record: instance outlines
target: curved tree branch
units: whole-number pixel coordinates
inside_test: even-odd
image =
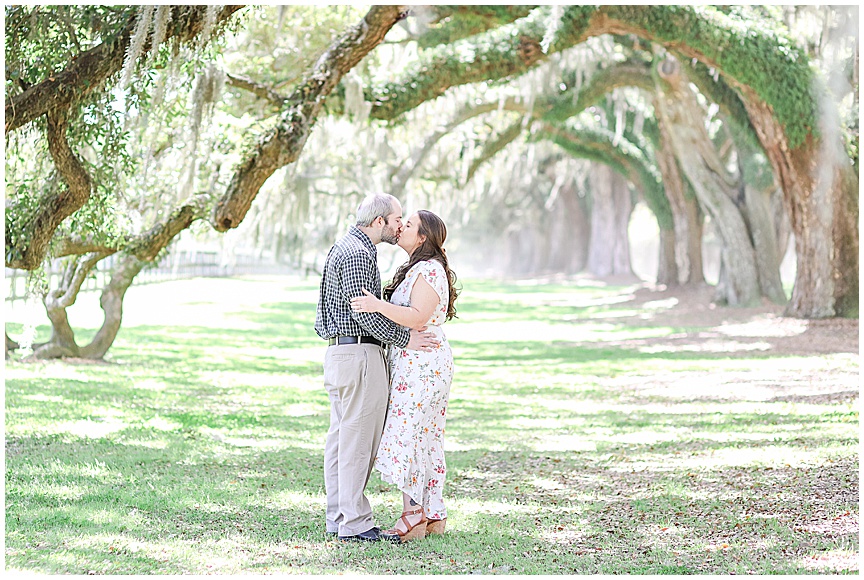
[[[410,157],[404,160],[391,176],[391,194],[398,197],[404,189],[408,180],[421,165],[426,156],[430,153],[439,140],[452,131],[461,124],[475,117],[500,110],[527,112],[525,105],[513,98],[509,98],[502,102],[491,102],[468,106],[459,111],[446,125],[438,128],[413,150]],[[469,171],[469,175],[474,172]]]
[[[92,252],[105,252],[109,255],[120,250],[119,246],[115,248],[114,244],[107,244],[88,238],[73,235],[61,238],[55,238],[52,242],[53,251],[52,255],[57,258],[73,255],[80,255]]]
[[[20,249],[17,255],[7,251],[6,266],[19,269],[32,270],[38,267],[45,255],[52,237],[60,223],[86,203],[92,192],[92,181],[88,173],[71,149],[66,136],[68,127],[67,109],[49,111],[46,127],[49,150],[57,170],[64,180],[66,187],[57,192],[49,193],[41,199],[33,217],[24,226],[24,231],[20,233],[22,238],[28,240],[26,247]],[[7,232],[7,250],[9,245]]]
[[[95,90],[110,76],[120,70],[135,20],[131,16],[129,22],[118,36],[79,56],[67,68],[13,98],[6,106],[7,131],[20,127],[43,114],[47,115],[46,130],[50,154],[57,170],[67,186],[58,193],[51,193],[40,200],[33,216],[27,220],[19,237],[26,245],[10,251],[9,232],[6,241],[6,266],[29,270],[35,269],[45,257],[50,241],[59,225],[88,201],[94,185],[87,171],[71,149],[66,136],[69,121],[74,115],[74,109],[84,98]],[[203,31],[207,7],[190,7],[178,6],[173,9],[173,26],[169,27],[170,36],[186,41]],[[217,23],[223,21],[241,7],[227,5],[218,13]]]
[[[256,82],[246,77],[226,73],[227,83],[231,86],[250,92],[262,99],[267,101],[280,108],[285,104],[286,98],[279,94],[278,92],[267,86]]]
[[[535,6],[531,5],[480,5],[439,5],[413,8],[412,12],[427,10],[431,12],[432,24],[436,24],[416,39],[420,48],[426,48],[442,44],[448,44],[467,37],[472,36],[514,21],[527,16]]]
[[[525,123],[523,119],[519,119],[511,124],[502,131],[492,140],[484,144],[481,154],[474,158],[471,162],[465,178],[466,183],[471,180],[479,167],[513,142],[520,136],[525,128]]]
[[[134,13],[120,32],[92,49],[78,55],[69,66],[12,98],[5,104],[5,129],[6,133],[21,127],[52,110],[72,108],[96,90],[112,75],[121,70],[136,20]],[[172,10],[172,21],[168,29],[168,38],[176,38],[181,41],[188,41],[200,33],[204,26],[207,6],[175,6]],[[225,5],[215,19],[217,24],[227,20],[242,5]],[[149,38],[145,44],[144,52],[149,51],[150,44]]]
[[[367,54],[380,43],[393,25],[405,16],[402,6],[374,6],[367,14],[362,21],[337,39],[318,60],[305,80],[286,101],[286,107],[276,128],[261,140],[257,147],[236,170],[228,189],[216,207],[212,220],[213,228],[221,232],[238,226],[244,218],[263,183],[279,168],[297,159],[320,112],[327,97],[345,73],[349,71]]]

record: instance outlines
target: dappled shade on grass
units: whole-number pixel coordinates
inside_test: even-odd
[[[796,573],[858,570],[858,361],[851,348],[818,354],[743,350],[720,352],[673,349],[645,351],[645,340],[661,346],[716,333],[716,321],[676,316],[683,305],[660,299],[645,309],[632,288],[569,284],[536,285],[465,281],[459,319],[448,324],[457,364],[446,437],[448,469],[445,497],[450,514],[447,534],[411,546],[339,544],[324,535],[323,446],[330,410],[320,379],[324,347],[312,329],[318,284],[278,278],[252,281],[214,280],[174,283],[136,289],[126,308],[149,309],[148,293],[164,303],[170,284],[182,284],[189,292],[176,292],[177,326],[141,317],[124,327],[107,364],[7,362],[6,403],[6,569],[46,573],[411,573],[569,574],[580,573]],[[401,510],[399,494],[374,473],[368,488],[378,525],[389,526]],[[778,336],[756,336],[748,322],[766,312],[728,311],[740,324],[726,329],[733,340],[778,340]],[[242,288],[245,301],[228,313],[216,297],[227,288]]]

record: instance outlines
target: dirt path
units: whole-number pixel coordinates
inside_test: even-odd
[[[667,309],[657,310],[651,325],[691,327],[710,327],[696,337],[705,339],[724,337],[744,343],[763,341],[769,342],[772,353],[803,355],[834,353],[859,353],[859,321],[855,319],[845,319],[805,320],[782,317],[783,307],[766,302],[758,307],[744,308],[718,307],[710,303],[714,288],[708,286],[693,289],[657,292],[647,289],[637,290],[632,304],[646,308],[659,302],[668,301],[675,304]]]
[[[644,287],[629,293],[629,300],[618,302],[618,306],[636,308],[636,316],[608,318],[608,322],[636,327],[677,327],[681,331],[661,337],[605,341],[603,345],[635,350],[645,353],[689,352],[731,358],[764,355],[814,358],[812,364],[793,364],[786,366],[781,362],[766,371],[744,370],[710,374],[682,371],[654,374],[649,377],[619,377],[610,381],[611,387],[624,387],[636,397],[658,396],[674,400],[716,399],[776,402],[802,402],[816,404],[851,403],[859,398],[859,321],[855,319],[806,320],[782,317],[783,307],[766,302],[758,307],[744,308],[719,307],[711,304],[713,287],[703,287],[689,290],[657,291]],[[591,348],[597,345],[586,343],[580,346]]]

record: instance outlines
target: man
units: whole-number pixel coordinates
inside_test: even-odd
[[[351,226],[347,234],[333,245],[325,261],[315,325],[317,334],[329,342],[324,361],[324,381],[331,403],[331,421],[325,444],[324,463],[325,486],[327,498],[326,531],[342,540],[361,541],[379,541],[381,532],[373,523],[371,506],[364,493],[382,434],[389,394],[389,381],[383,346],[389,344],[416,350],[430,350],[437,342],[432,334],[403,328],[378,313],[354,312],[350,306],[351,297],[362,296],[364,287],[381,297],[381,284],[376,245],[381,242],[396,244],[402,229],[402,208],[397,199],[389,194],[378,193],[367,196],[358,208],[356,226]]]

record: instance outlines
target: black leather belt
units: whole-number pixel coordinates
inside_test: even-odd
[[[370,336],[340,336],[338,337],[330,338],[328,342],[330,346],[334,345],[355,344],[361,343],[372,344],[383,347],[382,342]]]

